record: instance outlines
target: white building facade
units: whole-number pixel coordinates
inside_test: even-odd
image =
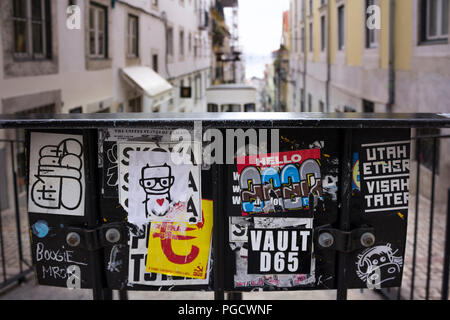
[[[206,89],[211,81],[211,44],[209,32],[209,18],[210,0],[16,0],[0,0],[0,112],[4,114],[57,113],[162,112],[206,112]],[[25,151],[22,144],[17,143],[14,156],[18,164],[19,189],[23,191],[25,186],[23,162]],[[0,175],[9,177],[4,182],[1,194],[1,209],[13,203],[12,192],[7,186],[12,186],[11,174],[0,170]],[[0,164],[3,169],[12,167],[9,144],[0,141]],[[0,139],[23,139],[23,130],[0,130]]]
[[[60,1],[52,0],[6,0],[0,2],[1,21],[0,44],[0,96],[2,113],[47,112],[53,113],[82,112],[179,112],[202,111],[206,108],[205,91],[210,81],[210,42],[208,31],[209,0],[128,0],[124,1],[98,0],[93,1],[85,0]],[[145,84],[150,69],[154,71],[152,82],[169,82],[173,89],[163,97],[151,97],[149,93],[156,94],[168,88],[168,83],[153,90],[139,86],[133,79],[128,79],[124,73],[129,67],[139,67],[145,71],[135,70]],[[191,95],[187,89],[184,99],[180,97],[182,87],[191,88]]]

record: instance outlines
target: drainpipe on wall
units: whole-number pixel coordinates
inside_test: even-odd
[[[388,82],[388,101],[386,111],[390,114],[393,110],[393,106],[395,103],[395,0],[390,0],[389,5],[390,3],[389,14],[389,59]]]
[[[303,1],[302,6],[302,12],[303,30],[302,36],[303,38],[303,62],[304,66],[303,71],[303,90],[301,99],[302,99],[303,106],[303,110],[300,111],[304,112],[305,111],[306,105],[306,81],[307,61],[307,49],[306,32],[306,28],[307,24],[305,20],[305,12],[306,14],[305,7],[305,1]]]
[[[168,25],[167,14],[164,10],[161,14],[161,21],[162,21],[164,25],[165,43],[165,68],[167,75],[167,79],[171,79],[171,77],[168,66]],[[172,50],[173,52],[173,48],[172,46]]]
[[[329,89],[330,85],[331,65],[331,47],[330,49],[331,38],[330,33],[331,35],[331,23],[330,19],[331,15],[331,7],[329,2],[327,5],[327,58],[326,56],[327,62],[327,75],[325,93],[325,112],[329,112]]]

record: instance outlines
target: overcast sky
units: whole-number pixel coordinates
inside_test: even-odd
[[[279,48],[281,38],[282,22],[282,12],[289,9],[289,0],[239,0],[239,42],[247,57],[246,70],[247,79],[253,76],[263,77],[264,64],[269,62],[271,52]],[[262,56],[258,59],[253,56]]]

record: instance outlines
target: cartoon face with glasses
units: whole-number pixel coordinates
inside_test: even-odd
[[[171,167],[166,164],[159,166],[149,166],[147,163],[147,166],[143,167],[141,173],[141,178],[139,182],[146,194],[146,198],[143,202],[146,208],[146,218],[151,214],[160,217],[165,216],[169,210],[171,201],[170,193],[170,189],[175,180],[171,173]]]

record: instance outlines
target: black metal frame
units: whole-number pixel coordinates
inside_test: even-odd
[[[201,121],[203,125],[219,128],[243,128],[247,127],[276,128],[301,127],[316,128],[428,128],[434,127],[443,128],[450,128],[450,118],[436,114],[426,113],[404,113],[398,114],[376,113],[252,113],[177,113],[170,114],[156,113],[149,114],[140,113],[122,113],[118,114],[64,114],[50,115],[40,114],[20,116],[14,115],[1,115],[0,120],[0,128],[20,128],[37,129],[66,128],[93,129],[113,127],[131,127],[164,126],[170,125],[180,127],[193,125],[194,121]]]
[[[303,127],[314,128],[342,128],[342,155],[340,186],[340,226],[342,231],[349,231],[350,187],[345,181],[351,177],[351,149],[352,129],[369,128],[422,128],[431,127],[450,128],[450,119],[444,116],[433,114],[400,114],[314,113],[309,114],[299,113],[219,113],[215,114],[73,114],[47,115],[32,115],[23,117],[4,115],[0,117],[0,128],[52,129],[57,128],[83,129],[89,141],[94,141],[96,134],[96,129],[111,127],[145,127],[152,126],[191,127],[195,121],[201,121],[204,127],[225,128],[252,128],[256,127],[271,128]],[[214,233],[213,244],[215,259],[214,284],[215,299],[224,300],[224,274],[223,253],[219,244],[224,241],[224,231],[220,223],[216,223],[223,210],[223,201],[220,181],[223,176],[223,165],[214,165],[213,170],[215,226],[219,226]],[[94,263],[92,270],[95,279],[93,293],[93,299],[112,299],[112,291],[104,288],[104,281],[101,274],[101,260],[99,251],[91,252]],[[345,261],[347,257],[346,252],[339,252],[337,267],[337,299],[343,300],[347,298]],[[443,287],[443,298],[448,296],[448,266],[450,262],[450,227],[447,221],[446,255],[444,260],[445,268]],[[96,227],[98,223],[96,216],[97,208],[94,200],[87,206],[92,212],[88,227]],[[428,260],[428,268],[427,299],[429,288],[430,254]],[[118,295],[122,299],[126,298],[126,292],[122,291]],[[434,198],[434,183],[435,169],[433,165],[433,186],[432,193]],[[95,190],[95,178],[89,181]],[[430,210],[431,217],[434,212],[433,201]],[[434,225],[430,224],[430,238],[433,230]],[[20,279],[24,277],[22,273],[32,271],[21,271]],[[432,249],[430,241],[429,248],[429,255]],[[416,222],[419,216],[416,208]],[[434,147],[438,137],[434,137]],[[450,212],[446,218],[450,222]],[[16,218],[18,208],[16,203]],[[93,148],[90,152],[96,152]],[[397,296],[400,297],[400,289]],[[92,149],[94,144],[90,143]]]
[[[417,244],[420,239],[418,238],[419,218],[420,212],[419,208],[420,200],[420,179],[422,164],[420,156],[421,152],[421,141],[426,140],[432,140],[432,159],[431,180],[430,211],[429,220],[426,271],[425,300],[430,300],[430,288],[433,242],[433,236],[435,212],[435,189],[437,169],[436,165],[437,155],[437,144],[438,140],[449,139],[450,135],[432,135],[430,136],[418,136],[411,138],[411,141],[416,141],[416,179],[415,183],[417,187],[414,208],[415,212],[413,238],[412,259],[412,270],[409,297],[403,296],[401,288],[394,290],[384,289],[380,291],[387,299],[394,300],[400,300],[405,299],[414,300],[415,296],[416,282],[417,250]],[[449,187],[447,199],[447,211],[446,215],[444,241],[445,241],[442,278],[441,293],[441,300],[448,300],[448,296],[450,269],[450,189]]]
[[[18,251],[19,272],[11,276],[7,277],[7,269],[6,262],[7,258],[5,254],[3,231],[3,226],[1,210],[0,211],[0,251],[2,274],[2,280],[0,283],[0,290],[5,288],[15,283],[21,283],[26,280],[25,276],[33,271],[33,267],[31,263],[24,258],[23,251],[23,247],[21,233],[21,224],[19,200],[17,181],[16,163],[15,156],[15,145],[24,143],[24,141],[19,140],[1,139],[0,143],[4,143],[9,144],[9,148],[11,165],[11,172],[13,191],[13,206],[15,218],[16,236]]]

